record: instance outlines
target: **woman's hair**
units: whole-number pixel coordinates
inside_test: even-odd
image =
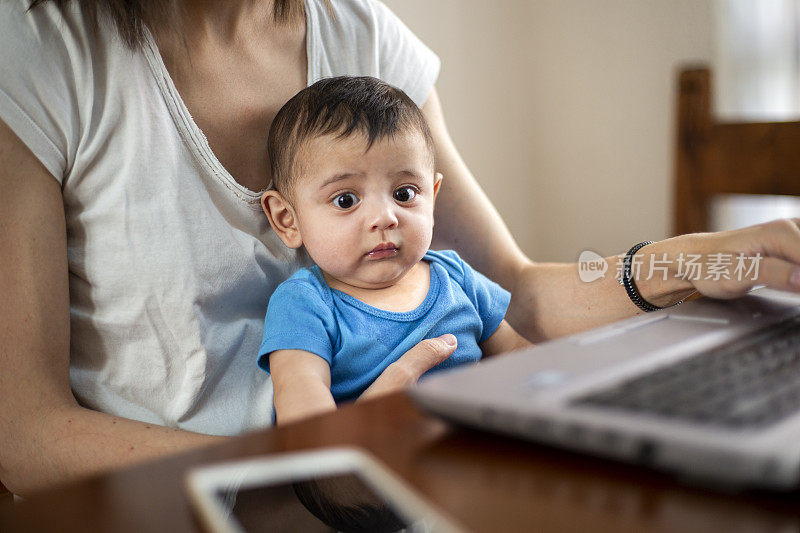
[[[180,31],[179,6],[177,0],[77,0],[95,28],[98,24],[98,16],[107,15],[115,24],[123,40],[132,48],[139,48],[144,44],[145,27],[153,30]],[[273,15],[275,21],[281,23],[295,23],[300,21],[304,15],[304,0],[274,0]],[[30,0],[29,10],[49,2],[55,3],[61,10],[74,0]]]
[[[272,122],[268,139],[268,151],[274,188],[288,201],[292,203],[297,171],[302,165],[302,161],[298,161],[298,154],[302,145],[310,139],[330,135],[340,138],[347,138],[354,134],[362,134],[365,139],[366,151],[378,140],[400,133],[417,132],[421,135],[433,163],[435,150],[429,127],[421,111],[413,101],[401,90],[373,77],[363,76],[359,77],[341,76],[320,80],[299,92],[282,107]]]

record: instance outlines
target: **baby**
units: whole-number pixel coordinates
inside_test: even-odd
[[[270,129],[268,145],[274,188],[263,193],[262,206],[272,228],[289,248],[304,246],[315,265],[298,271],[276,289],[269,302],[258,364],[272,375],[277,422],[282,423],[329,409],[338,403],[356,399],[392,363],[422,340],[450,333],[457,339],[457,349],[433,371],[479,360],[482,356],[505,352],[529,345],[504,319],[511,294],[467,265],[455,252],[428,250],[432,240],[434,203],[442,182],[442,175],[434,172],[434,141],[421,111],[405,93],[373,77],[341,77],[322,80],[296,94],[277,114]]]

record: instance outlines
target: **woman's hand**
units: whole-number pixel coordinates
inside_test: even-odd
[[[707,296],[724,299],[739,297],[756,285],[766,285],[775,289],[800,292],[800,219],[783,219],[745,228],[717,233],[686,235],[686,239],[693,239],[695,244],[688,246],[687,252],[694,251],[702,256],[703,272],[699,275],[685,277],[698,292]],[[726,276],[720,276],[712,270],[716,264],[718,270],[726,270]]]
[[[439,337],[423,340],[386,368],[383,372],[360,397],[357,401],[379,397],[414,385],[423,374],[449,357],[455,350],[457,346],[457,341],[455,336],[451,334],[446,334]]]

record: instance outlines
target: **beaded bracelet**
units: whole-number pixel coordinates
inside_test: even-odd
[[[653,244],[653,241],[644,241],[633,246],[626,254],[623,261],[622,275],[619,283],[623,285],[631,301],[638,307],[646,312],[652,312],[663,308],[651,304],[644,299],[639,292],[634,282],[631,270],[633,258],[637,251],[646,245]]]

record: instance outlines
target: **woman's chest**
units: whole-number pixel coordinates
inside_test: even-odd
[[[296,46],[266,54],[223,52],[211,53],[194,61],[190,67],[169,68],[174,84],[195,124],[204,135],[213,154],[239,184],[253,191],[259,191],[267,187],[270,179],[267,140],[271,123],[280,109],[289,99],[306,86],[307,70],[305,50],[300,40]]]
[[[295,84],[283,83],[243,85],[228,80],[217,82],[221,87],[209,92],[218,94],[217,98],[209,99],[204,94],[185,99],[185,103],[199,129],[203,132],[213,153],[222,165],[239,184],[253,191],[259,191],[266,188],[271,178],[267,148],[269,129],[275,116],[286,101],[304,87],[297,79]]]

